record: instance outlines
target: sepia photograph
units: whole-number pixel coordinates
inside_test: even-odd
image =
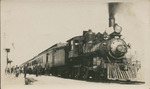
[[[150,0],[1,0],[1,62],[1,89],[150,89],[150,19]]]

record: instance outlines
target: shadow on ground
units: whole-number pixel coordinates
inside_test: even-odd
[[[91,78],[91,79],[84,80],[82,79],[74,79],[72,80],[84,81],[89,82],[102,83],[110,83],[123,84],[136,85],[146,84],[144,83],[146,82],[140,81],[130,81],[116,80],[106,80],[98,79],[100,80],[95,80]],[[66,79],[70,79],[68,78],[63,78]],[[59,76],[54,76],[57,77]],[[61,76],[60,78],[62,78]]]
[[[86,80],[84,81],[90,82],[103,83],[110,83],[123,84],[127,84],[136,85],[145,84],[145,82],[137,81],[128,81],[114,80],[98,80],[88,79],[90,80]]]

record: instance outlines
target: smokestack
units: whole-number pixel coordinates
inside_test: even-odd
[[[112,17],[109,17],[109,27],[114,27],[115,23],[115,19],[114,16],[110,16]]]
[[[109,3],[108,6],[109,11],[108,9],[109,13],[109,27],[114,27],[115,21],[115,13],[117,12],[117,8],[119,4],[120,3]]]

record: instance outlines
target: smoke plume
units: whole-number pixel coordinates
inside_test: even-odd
[[[121,10],[126,11],[129,13],[133,12],[129,9],[132,7],[133,3],[128,3],[116,2],[112,2],[114,3],[109,3],[108,6],[109,16],[110,18],[114,18],[114,17],[117,13],[123,11]]]
[[[116,13],[117,13],[117,9],[118,9],[120,3],[109,3],[108,5],[109,17],[112,18],[113,18]]]

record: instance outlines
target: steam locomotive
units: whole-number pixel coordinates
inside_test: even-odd
[[[96,34],[90,30],[86,31],[83,31],[83,35],[80,36],[76,36],[70,39],[65,43],[59,43],[54,45],[40,53],[38,55],[24,63],[20,66],[28,65],[28,72],[31,73],[36,73],[35,68],[37,64],[41,64],[42,68],[42,72],[45,73],[45,65],[48,64],[50,69],[49,71],[51,75],[58,76],[67,77],[69,78],[86,79],[90,78],[97,79],[120,80],[131,80],[136,78],[137,76],[137,71],[140,67],[139,68],[140,64],[132,63],[132,59],[126,57],[126,53],[127,53],[130,47],[121,37],[121,35],[122,27],[115,23],[115,19],[110,17],[109,21],[109,25],[113,30],[114,31],[108,34],[106,31],[102,34],[100,32]]]

